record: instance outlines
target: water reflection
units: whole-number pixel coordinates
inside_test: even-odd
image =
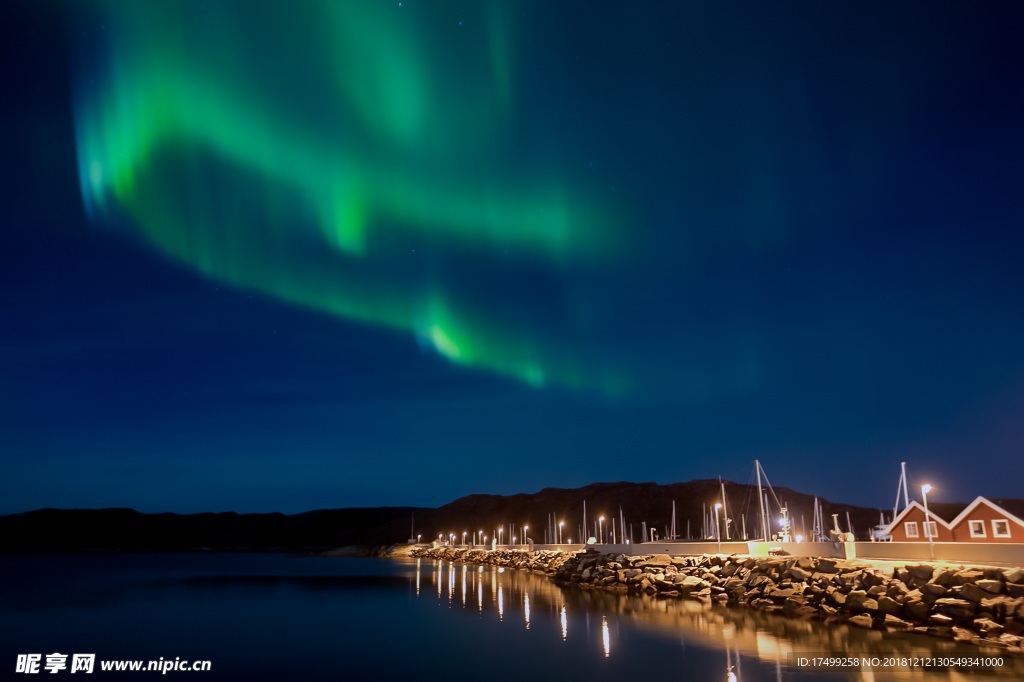
[[[791,619],[752,610],[709,606],[696,601],[663,599],[646,596],[631,596],[600,590],[560,588],[542,576],[490,567],[462,568],[462,607],[467,609],[467,592],[475,592],[476,611],[503,621],[507,609],[516,620],[521,613],[526,630],[567,642],[570,620],[576,618],[595,657],[611,658],[611,651],[623,645],[618,631],[640,631],[652,636],[670,640],[679,648],[695,647],[725,653],[713,678],[730,682],[744,682],[743,663],[754,664],[748,682],[789,679],[847,679],[865,682],[880,680],[960,681],[966,679],[993,678],[1012,679],[1024,671],[1024,659],[1003,653],[1012,663],[996,669],[974,670],[969,677],[955,670],[939,669],[887,672],[851,671],[837,677],[827,678],[824,671],[796,670],[795,656],[890,656],[927,657],[956,655],[981,656],[1001,655],[1000,653],[919,635],[894,636],[878,632]],[[449,603],[453,604],[455,565],[448,565]],[[445,567],[438,561],[435,573],[440,600]],[[601,617],[599,633],[590,631],[590,616]],[[418,561],[415,567],[417,586],[423,569]]]

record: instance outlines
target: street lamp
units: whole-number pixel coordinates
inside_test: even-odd
[[[721,537],[719,525],[719,510],[722,506],[721,502],[714,505],[715,525],[715,534],[717,539],[718,547],[718,553],[721,554]]]
[[[503,527],[498,528],[498,545],[502,544],[502,541]]]
[[[924,503],[925,517],[924,531],[929,543],[929,549],[930,559],[934,561],[934,548],[932,535],[929,528],[930,522],[930,516],[928,508],[927,494],[933,487],[929,484],[924,484],[921,489]]]
[[[562,530],[564,525],[564,521],[560,521],[559,524],[558,529],[559,527],[559,533],[558,538],[559,544],[562,544]]]
[[[477,540],[478,544],[482,544],[485,540],[484,533],[482,529],[478,531],[478,533]]]
[[[599,541],[604,545],[603,526],[603,522],[606,518],[603,516],[599,516]]]
[[[462,534],[462,544],[465,545],[466,545],[466,541],[467,531],[464,531]]]
[[[422,535],[421,534],[417,534],[417,544],[420,544]]]
[[[523,529],[523,544],[526,545],[527,543],[527,532],[529,528],[529,526],[524,524]]]

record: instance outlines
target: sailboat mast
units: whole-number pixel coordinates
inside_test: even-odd
[[[762,537],[764,541],[768,541],[767,524],[767,519],[765,514],[765,510],[763,498],[761,479],[761,469],[759,460],[755,460],[755,467],[757,475],[758,501],[759,501]]]
[[[730,540],[729,523],[728,518],[729,520],[724,484],[719,476],[721,493],[723,509],[723,514],[725,526],[725,531],[726,541]]]
[[[907,490],[907,478],[906,473],[905,462],[901,462],[901,479],[903,483],[904,504],[904,508],[909,507],[909,498]]]

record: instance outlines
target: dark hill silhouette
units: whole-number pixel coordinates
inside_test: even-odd
[[[491,537],[495,528],[504,525],[506,542],[509,523],[520,529],[527,524],[534,542],[544,542],[547,515],[565,521],[564,538],[578,541],[584,501],[591,535],[598,515],[606,516],[606,531],[618,517],[620,506],[636,541],[640,541],[641,521],[646,521],[663,539],[671,522],[672,501],[676,502],[677,535],[685,537],[689,520],[691,538],[700,537],[702,505],[710,507],[721,499],[718,480],[700,480],[670,484],[616,482],[598,483],[575,489],[544,488],[540,492],[507,496],[476,494],[460,498],[439,508],[390,507],[330,509],[287,515],[280,513],[241,514],[232,512],[188,514],[162,513],[148,514],[129,509],[45,509],[0,517],[0,552],[228,550],[319,551],[348,546],[380,546],[407,541],[413,524],[425,541],[454,532],[460,541],[462,534],[482,530]],[[758,509],[756,486],[725,482],[727,505],[734,522],[731,534],[735,537],[744,515],[749,536],[756,534]],[[847,510],[859,539],[864,539],[868,528],[878,523],[879,510],[821,501],[827,527],[831,527],[831,514],[838,513],[842,530],[846,530]],[[774,494],[789,508],[795,533],[810,534],[813,497],[777,486]],[[777,512],[771,514],[777,531]]]

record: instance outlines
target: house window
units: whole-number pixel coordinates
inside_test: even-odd
[[[918,538],[919,536],[918,526],[917,522],[905,522],[905,534],[907,538]]]
[[[971,520],[969,523],[970,537],[975,538],[982,538],[986,537],[986,533],[984,521],[980,520]]]
[[[932,521],[928,521],[924,523],[925,529],[925,535],[927,538],[934,539],[938,536],[937,530],[937,526],[936,522]]]
[[[1007,538],[1011,537],[1009,522],[1005,519],[992,520],[993,536],[999,538]]]

